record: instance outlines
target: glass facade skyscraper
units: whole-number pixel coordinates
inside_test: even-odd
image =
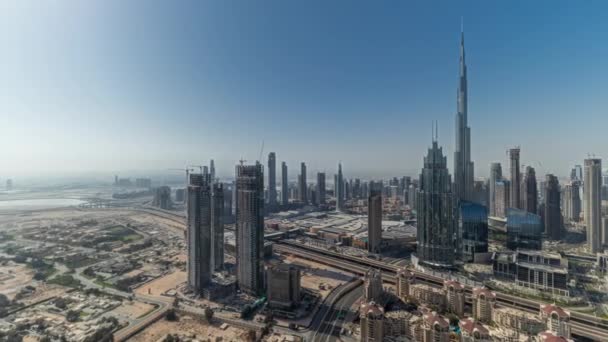
[[[474,261],[476,253],[488,253],[488,211],[485,206],[475,203],[467,201],[461,201],[459,207],[460,211],[459,220],[459,248],[461,255],[463,261],[470,262]]]
[[[507,248],[512,250],[521,249],[525,249],[538,250],[542,249],[542,236],[544,229],[540,216],[526,211],[514,208],[509,208],[507,211]]]

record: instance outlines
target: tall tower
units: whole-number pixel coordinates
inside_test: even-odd
[[[326,180],[325,173],[318,172],[317,175],[316,193],[318,198],[317,201],[319,205],[323,205],[326,204],[326,185],[325,178]]]
[[[454,156],[454,185],[455,195],[458,200],[473,200],[474,166],[470,154],[470,128],[468,125],[468,111],[467,70],[465,58],[464,35],[461,31],[460,57],[459,70],[459,81],[457,95],[456,135],[455,133],[456,142]]]
[[[212,158],[210,161],[209,170],[210,176],[210,180],[212,183],[215,182],[216,178],[216,175],[214,161]]]
[[[417,194],[417,239],[418,243],[417,252],[419,260],[424,263],[435,266],[453,266],[455,255],[454,251],[455,223],[454,209],[456,200],[452,194],[451,185],[451,179],[447,167],[447,159],[444,155],[436,140],[433,140],[432,147],[428,149],[427,155],[424,159],[424,166],[420,174],[419,187]]]
[[[339,163],[338,168],[338,174],[336,178],[336,207],[337,211],[342,211],[344,208],[344,199],[345,194],[344,187],[344,183],[342,171],[342,167],[341,163]]]
[[[286,163],[283,161],[281,165],[282,170],[281,191],[281,204],[284,205],[288,205],[289,203],[289,192],[288,173],[288,169]]]
[[[490,216],[496,216],[496,183],[502,179],[502,172],[501,163],[495,162],[491,164],[490,176],[489,187],[489,206]]]
[[[535,170],[532,166],[527,166],[522,185],[521,193],[522,199],[521,207],[522,209],[535,214],[538,212],[538,194],[537,183],[535,174]]]
[[[560,207],[560,191],[558,179],[555,175],[548,174],[545,181],[546,183],[545,192],[544,215],[545,233],[548,238],[552,240],[560,240],[562,229],[562,219]]]
[[[224,213],[224,191],[222,183],[216,182],[211,185],[211,234],[212,238],[211,249],[211,270],[222,270],[224,263],[224,223],[223,219]]]
[[[596,253],[601,252],[603,234],[601,234],[601,188],[602,184],[601,173],[601,159],[584,159],[584,166],[585,171],[584,180],[584,218],[587,229],[587,242],[590,253]]]
[[[276,179],[276,157],[275,152],[270,152],[268,156],[268,203],[271,208],[275,206],[277,202]]]
[[[379,253],[382,237],[382,194],[381,185],[370,181],[370,194],[368,198],[368,251],[371,253]]]
[[[190,174],[190,183],[188,187],[187,210],[187,240],[188,262],[187,266],[188,270],[188,284],[191,290],[197,294],[202,294],[203,289],[210,283],[212,271],[211,260],[211,196],[208,179],[208,175],[198,174]]]
[[[264,179],[262,166],[259,162],[254,165],[245,165],[241,164],[236,166],[236,260],[238,285],[241,291],[253,295],[261,295],[264,290],[263,245],[264,241],[264,208],[263,183]]]
[[[510,208],[520,208],[520,185],[521,181],[520,168],[520,147],[516,147],[509,150],[510,162],[510,174],[511,178],[510,197]]]
[[[308,203],[307,192],[308,192],[307,183],[307,170],[306,165],[303,161],[301,164],[301,171],[299,177],[299,194],[301,203],[306,204]]]

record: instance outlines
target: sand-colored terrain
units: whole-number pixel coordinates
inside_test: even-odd
[[[152,295],[156,296],[161,295],[165,292],[170,289],[174,289],[180,284],[186,281],[187,277],[186,272],[182,271],[177,271],[154,280],[141,286],[134,291],[137,293],[143,295]]]
[[[239,342],[243,341],[242,334],[246,332],[241,329],[230,326],[225,330],[221,330],[219,324],[209,325],[202,321],[188,316],[182,316],[178,322],[172,322],[162,319],[149,326],[144,330],[128,340],[134,342],[155,342],[162,338],[168,334],[178,334],[191,336],[195,335],[197,340],[201,341],[206,340],[215,341],[216,337],[221,336],[224,342]]]
[[[25,286],[30,284],[33,278],[34,272],[26,266],[10,262],[4,266],[0,266],[0,293],[6,295],[11,301],[19,291]]]
[[[144,316],[153,310],[154,310],[155,306],[143,302],[137,301],[128,302],[130,301],[124,301],[123,304],[111,311],[112,315],[115,315],[123,317],[127,317],[132,319],[136,319]]]

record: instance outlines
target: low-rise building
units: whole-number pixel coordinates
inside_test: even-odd
[[[431,312],[423,315],[422,330],[422,342],[449,342],[450,338],[449,327],[449,323],[448,319],[440,315],[435,312]]]
[[[492,314],[495,307],[496,299],[496,294],[488,289],[480,287],[475,287],[472,292],[472,316],[477,320],[484,323],[492,323]]]
[[[540,304],[540,316],[546,325],[548,331],[549,331],[557,336],[565,337],[566,338],[570,338],[571,334],[570,321],[570,312],[565,310],[560,307],[553,304]]]
[[[445,308],[446,302],[445,292],[441,289],[422,284],[414,284],[410,286],[410,294],[412,298],[419,302],[419,303],[437,307],[437,309],[442,310]]]
[[[490,336],[489,330],[480,323],[472,318],[468,318],[459,321],[459,325],[461,334],[460,342],[491,342],[492,340]]]
[[[446,299],[446,306],[448,311],[460,316],[464,316],[465,294],[465,290],[464,286],[457,281],[453,280],[445,280],[444,283],[444,288]]]
[[[360,312],[360,320],[361,342],[382,342],[384,338],[384,309],[373,301],[361,305]]]
[[[523,311],[502,307],[493,309],[493,322],[498,326],[519,331],[520,333],[536,335],[541,332],[546,330],[545,324],[540,320],[538,316]]]

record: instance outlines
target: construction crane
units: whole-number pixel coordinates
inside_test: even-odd
[[[190,165],[187,167],[197,167],[200,169],[200,173],[202,176],[203,172],[203,167],[205,166],[201,165]]]
[[[191,171],[194,171],[194,169],[189,168],[181,169],[175,168],[171,168],[167,170],[174,171],[185,171],[186,175],[186,186],[188,186],[189,180],[189,175]]]

